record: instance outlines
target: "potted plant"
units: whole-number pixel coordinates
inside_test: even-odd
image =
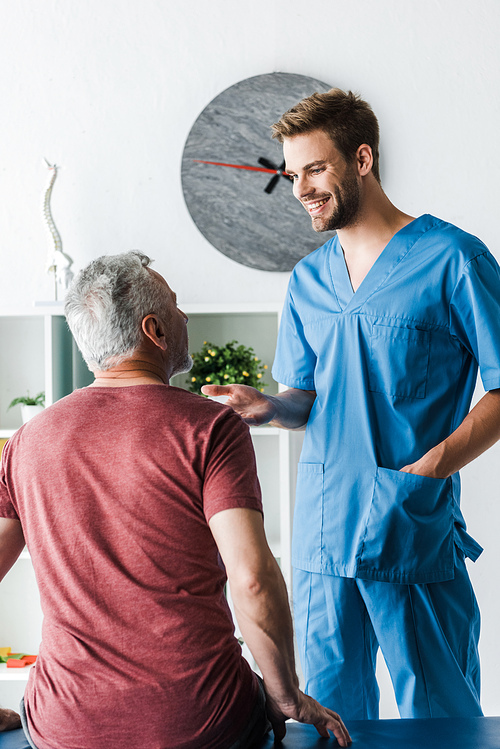
[[[190,373],[189,391],[201,394],[201,387],[208,384],[225,385],[234,383],[247,385],[257,388],[262,392],[267,383],[263,382],[263,376],[268,368],[255,354],[254,350],[250,347],[246,347],[233,341],[221,346],[205,341],[201,350],[193,355],[193,366]],[[225,396],[220,397],[225,400]]]
[[[23,424],[27,423],[31,418],[42,411],[45,405],[45,394],[43,391],[39,393],[34,397],[30,396],[28,391],[27,395],[14,398],[9,405],[8,408],[9,409],[16,405],[21,404],[21,413]]]

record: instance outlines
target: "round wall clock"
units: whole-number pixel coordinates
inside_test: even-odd
[[[271,271],[289,271],[303,257],[333,236],[334,232],[317,233],[312,229],[310,219],[292,193],[292,183],[282,172],[284,165],[281,145],[272,139],[270,127],[287,110],[301,99],[314,93],[328,91],[331,87],[327,84],[306,76],[282,73],[274,73],[247,78],[225,90],[209,103],[196,120],[187,138],[182,159],[182,187],[187,206],[193,220],[206,239],[222,253],[235,261],[253,268]]]

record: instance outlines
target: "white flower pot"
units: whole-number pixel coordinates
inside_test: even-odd
[[[25,424],[32,418],[36,415],[44,410],[44,406],[40,405],[29,405],[21,404],[21,413],[23,424]]]

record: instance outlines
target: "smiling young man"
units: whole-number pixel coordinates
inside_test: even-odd
[[[394,207],[379,183],[378,123],[369,105],[352,93],[335,89],[300,101],[273,126],[274,134],[283,144],[287,172],[293,180],[294,195],[304,206],[316,231],[337,230],[337,236],[298,263],[292,274],[280,328],[273,377],[290,388],[277,396],[266,396],[243,386],[228,386],[229,404],[250,423],[307,429],[298,470],[292,558],[294,569],[294,614],[307,692],[351,719],[377,718],[379,693],[375,675],[376,656],[379,646],[389,668],[401,717],[481,716],[478,652],[479,612],[465,566],[465,556],[475,561],[482,549],[466,532],[460,508],[459,470],[500,438],[500,269],[480,240],[429,214],[414,218]],[[487,393],[469,413],[478,367]],[[205,387],[203,391],[223,394],[224,388]]]
[[[301,201],[311,218],[313,227],[318,232],[326,231],[333,227],[340,229],[350,226],[358,216],[361,199],[360,186],[351,166],[347,164],[335,147],[331,138],[323,131],[318,130],[306,135],[297,135],[286,143],[285,153],[287,162],[287,173],[294,182],[294,194]],[[295,161],[299,166],[294,170]],[[365,151],[362,156],[370,156]]]

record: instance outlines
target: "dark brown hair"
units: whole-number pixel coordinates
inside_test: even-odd
[[[328,134],[345,160],[350,162],[354,157],[359,146],[365,143],[371,147],[373,158],[372,172],[379,183],[380,182],[379,163],[379,128],[377,119],[369,104],[351,91],[346,92],[336,87],[325,93],[315,93],[301,101],[285,113],[278,122],[272,125],[273,137],[283,144],[284,139],[316,130],[321,130]]]

